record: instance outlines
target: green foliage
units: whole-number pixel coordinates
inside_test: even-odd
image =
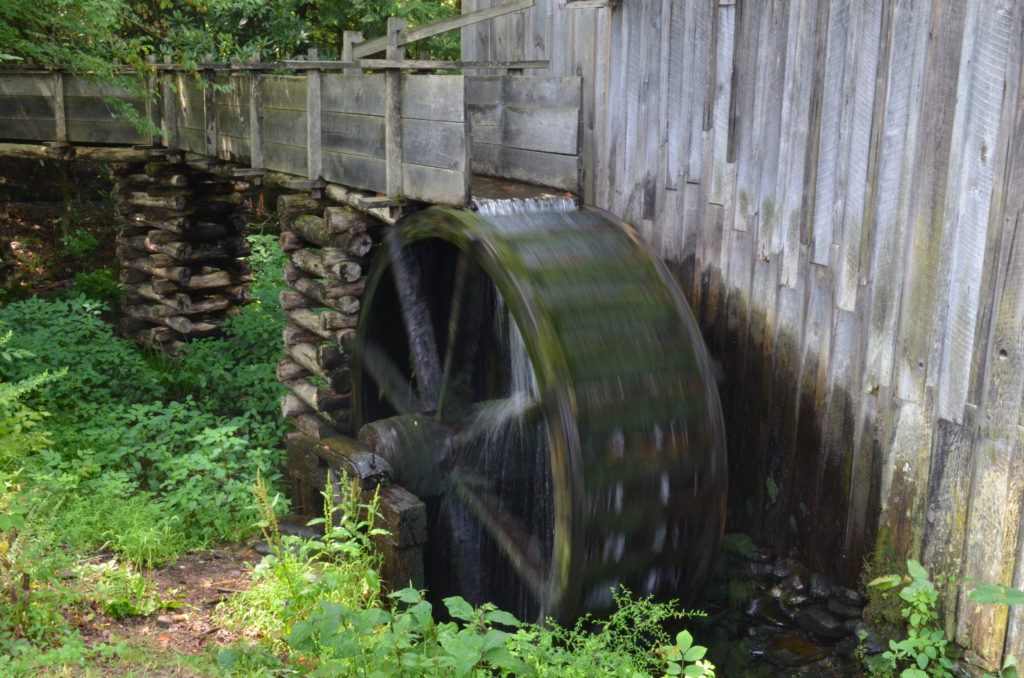
[[[952,678],[953,663],[947,652],[948,641],[943,630],[938,627],[938,613],[936,607],[939,594],[924,568],[915,560],[907,560],[908,575],[906,579],[897,574],[889,574],[875,578],[867,585],[884,591],[904,583],[898,594],[904,603],[901,614],[906,624],[906,637],[899,641],[889,640],[889,649],[881,655],[877,665],[873,666],[873,675],[889,675],[898,670],[901,678]]]
[[[248,676],[278,667],[278,657],[284,654],[293,670],[312,676],[360,675],[391,676],[492,676],[607,677],[661,675],[714,676],[714,667],[703,658],[705,649],[694,645],[689,634],[678,634],[673,645],[663,627],[664,621],[684,616],[671,605],[632,599],[626,591],[615,595],[617,609],[607,621],[584,617],[572,628],[526,624],[489,603],[475,608],[459,596],[443,600],[450,622],[437,621],[432,605],[417,589],[407,588],[382,597],[371,538],[381,532],[373,526],[377,499],[363,505],[359,490],[342,477],[340,486],[349,488],[337,506],[325,493],[325,538],[311,541],[282,537],[277,530],[273,502],[259,483],[254,491],[263,519],[264,533],[273,552],[256,569],[253,588],[223,603],[219,611],[228,624],[251,631],[259,640],[259,645],[227,647],[216,654],[219,666],[227,675]]]
[[[115,308],[122,294],[122,289],[112,268],[107,267],[88,272],[80,272],[75,274],[72,287],[73,292],[100,303],[109,308]]]

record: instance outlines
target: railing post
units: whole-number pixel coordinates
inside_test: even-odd
[[[208,54],[204,57],[202,74],[204,85],[204,119],[206,155],[210,158],[217,158],[217,142],[218,132],[216,114],[216,93],[214,89],[214,72],[212,68],[213,54]]]
[[[164,145],[171,150],[177,150],[179,144],[177,130],[177,110],[175,90],[172,80],[177,77],[172,71],[166,70],[161,83],[163,113],[161,122],[163,141]],[[170,62],[165,60],[163,64],[169,66]]]
[[[322,157],[321,79],[321,69],[313,68],[306,71],[307,97],[307,178],[312,181],[319,180],[323,174]],[[308,50],[308,59],[313,62],[318,61],[318,50],[314,48]]]
[[[159,102],[160,94],[155,68],[156,64],[156,55],[146,55],[145,62],[150,70],[146,75],[147,90],[152,98],[146,100],[144,107],[146,117],[152,122],[158,131],[160,127],[160,119],[161,107]],[[159,145],[163,142],[162,135],[158,132],[154,132],[149,135],[149,145],[154,146]]]
[[[386,189],[389,197],[397,197],[403,193],[402,176],[402,140],[401,117],[401,70],[396,67],[385,70],[385,127]],[[406,28],[407,22],[403,18],[390,17],[388,21],[386,58],[390,60],[399,60],[404,58],[406,50],[398,45],[398,33]]]
[[[67,125],[67,121],[64,80],[64,75],[63,70],[53,70],[51,82],[53,91],[54,108],[55,130],[55,141],[59,144],[66,145],[69,139]]]
[[[353,46],[363,40],[362,33],[358,31],[344,31],[343,35],[342,60],[347,62],[354,60],[353,51]],[[342,72],[346,75],[357,75],[362,73],[361,69],[357,68],[345,68]]]
[[[250,166],[257,169],[263,169],[265,165],[263,151],[261,70],[252,68],[249,72],[249,85],[250,89],[249,114],[250,158]],[[255,64],[260,63],[261,58],[258,52],[251,56],[251,62]]]

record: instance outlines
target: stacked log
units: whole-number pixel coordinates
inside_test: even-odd
[[[248,302],[252,273],[250,265],[241,259],[250,254],[246,214],[251,183],[226,176],[218,176],[170,158],[127,168],[118,173],[115,185],[118,200],[120,232],[117,241],[117,256],[121,266],[121,281],[124,288],[122,334],[175,354],[191,339],[217,334],[231,310]]]
[[[288,259],[284,275],[290,287],[280,293],[280,302],[290,321],[282,332],[286,358],[278,362],[277,377],[289,389],[282,401],[282,414],[292,420],[299,431],[315,439],[320,440],[351,432],[351,360],[342,347],[347,337],[355,333],[365,280],[367,258],[373,243],[372,233],[379,224],[375,219],[346,207],[324,206],[319,200],[303,195],[283,195],[278,201],[278,214],[284,229],[280,236],[280,245]]]

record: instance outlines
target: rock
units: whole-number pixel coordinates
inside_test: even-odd
[[[821,659],[827,656],[828,652],[825,647],[811,642],[796,633],[790,633],[778,637],[764,649],[764,658],[776,665],[790,667],[802,666]]]
[[[787,605],[795,607],[803,607],[814,601],[810,596],[803,594],[794,594],[787,597],[786,602]]]
[[[823,606],[816,604],[801,610],[797,617],[797,623],[807,631],[821,637],[833,639],[841,638],[847,634],[841,620],[829,613]]]
[[[773,567],[771,563],[751,562],[748,569],[751,576],[757,581],[766,581],[772,578]]]
[[[253,544],[252,548],[260,555],[265,556],[270,554],[270,549],[269,545],[266,540],[260,540]]]
[[[845,587],[836,586],[833,590],[833,596],[843,603],[854,606],[863,607],[865,603],[863,596],[856,591]]]
[[[824,600],[831,596],[833,586],[831,580],[826,576],[819,573],[812,573],[810,576],[810,594],[813,598]]]
[[[777,585],[771,587],[768,591],[769,596],[775,599],[781,599],[783,595],[783,590],[781,586]]]
[[[808,589],[808,580],[805,572],[799,570],[795,570],[785,579],[784,586],[794,593],[805,593]]]
[[[311,516],[290,515],[288,516],[283,516],[278,519],[278,526],[281,533],[285,535],[291,535],[309,539],[321,539],[324,535],[323,525],[307,526]]]
[[[773,570],[773,575],[780,580],[786,578],[791,574],[792,562],[786,559],[780,559],[775,562]]]
[[[867,655],[874,655],[882,653],[888,649],[888,643],[882,636],[861,622],[855,626],[854,631],[862,646]]]
[[[774,553],[769,549],[760,547],[749,552],[746,556],[751,562],[762,564],[767,564],[771,562]]]
[[[747,628],[746,631],[747,636],[756,640],[764,640],[772,638],[783,631],[782,627],[765,625],[755,625]]]
[[[862,613],[862,608],[858,606],[847,604],[834,597],[828,599],[827,609],[831,612],[847,619],[851,619],[860,618]]]
[[[758,618],[779,627],[788,626],[790,619],[777,600],[770,598],[756,598],[750,602],[744,611],[747,616]]]

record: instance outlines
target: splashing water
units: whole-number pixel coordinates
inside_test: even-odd
[[[577,211],[578,206],[574,197],[551,197],[495,199],[476,197],[470,202],[478,214],[485,216],[510,216],[553,212],[560,213]]]

